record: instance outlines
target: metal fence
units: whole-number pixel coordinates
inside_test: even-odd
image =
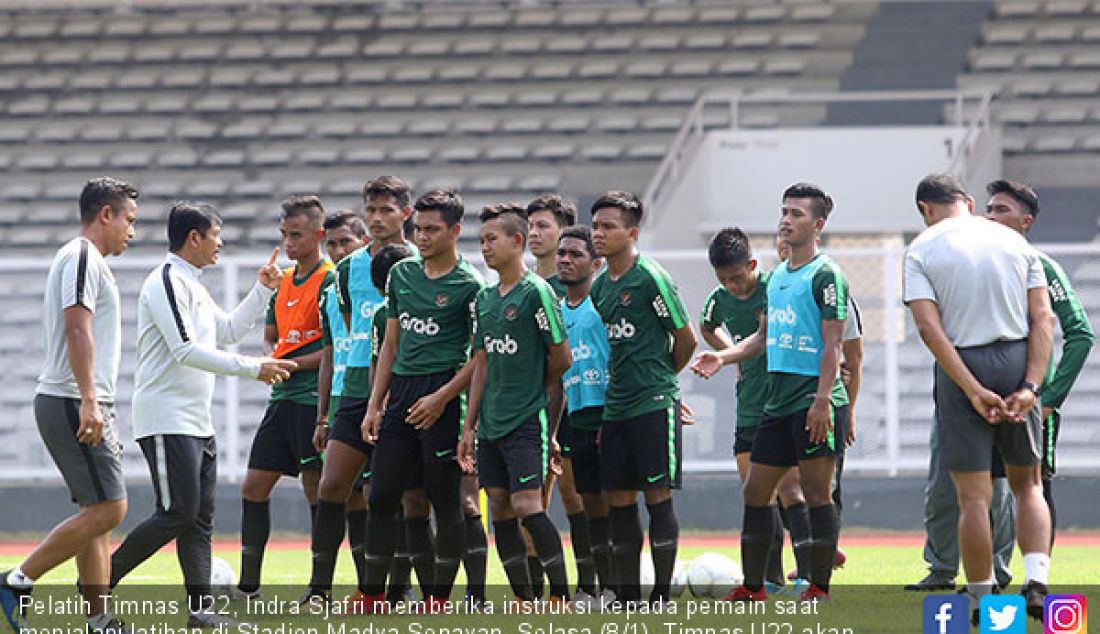
[[[846,468],[851,472],[893,475],[923,473],[927,464],[927,442],[932,412],[932,358],[919,340],[900,298],[902,246],[887,248],[829,249],[848,274],[853,294],[861,306],[865,331],[864,378],[856,409],[859,440],[849,454]],[[0,317],[0,455],[0,482],[60,479],[38,436],[32,412],[33,391],[42,360],[41,305],[49,258],[0,259],[0,296],[5,298]],[[732,449],[735,420],[734,369],[728,368],[707,382],[684,372],[681,378],[685,402],[694,408],[697,424],[684,432],[684,467],[687,472],[732,472]],[[213,406],[220,452],[220,477],[227,481],[239,481],[247,460],[249,444],[266,404],[267,386],[244,379],[220,377]],[[147,476],[143,460],[130,431],[130,395],[133,384],[138,290],[149,271],[160,262],[160,257],[129,255],[109,260],[122,292],[124,345],[117,403],[128,476],[143,482]],[[1091,358],[1064,408],[1058,465],[1062,473],[1100,473],[1100,365]],[[1100,244],[1054,245],[1043,249],[1062,262],[1095,323],[1100,322]],[[704,298],[716,283],[703,250],[688,252],[650,252],[676,278],[690,313],[697,319]],[[255,271],[266,259],[258,254],[225,257],[202,278],[223,306],[233,306],[254,281]],[[260,353],[261,339],[259,329],[237,347],[242,353]],[[763,266],[772,266],[771,254],[760,253]],[[481,255],[470,252],[467,259],[481,266]],[[1060,349],[1060,332],[1056,339],[1056,351]]]

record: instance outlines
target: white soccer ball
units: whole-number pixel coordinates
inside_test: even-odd
[[[647,550],[641,553],[640,562],[640,593],[643,598],[648,597],[652,590],[655,578],[655,571],[650,553]]]
[[[237,575],[229,562],[222,558],[214,556],[211,559],[211,564],[210,568],[211,572],[210,582],[212,589],[218,590],[231,588],[237,584]]]
[[[693,596],[700,598],[709,598],[718,599],[726,597],[732,589],[743,582],[743,573],[738,563],[726,556],[719,553],[711,552],[700,556],[693,561],[687,575],[688,585]]]
[[[688,583],[688,573],[690,566],[690,562],[686,563],[678,559],[675,563],[672,575],[670,593],[671,597],[678,598],[682,596]]]

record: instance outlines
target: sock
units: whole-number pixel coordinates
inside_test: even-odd
[[[765,579],[770,582],[780,586],[785,584],[785,577],[782,560],[782,554],[784,539],[784,533],[781,514],[779,510],[780,506],[777,504],[771,506],[775,520],[773,520],[773,532],[771,548],[766,565],[765,574]]]
[[[19,589],[29,589],[33,588],[34,580],[30,578],[22,571],[20,567],[17,567],[10,571],[6,580],[7,585]]]
[[[258,502],[242,499],[241,540],[241,572],[238,587],[245,592],[253,592],[260,587],[263,556],[270,533],[270,514],[269,501]]]
[[[367,508],[358,510],[346,512],[347,537],[350,546],[351,554],[356,571],[358,589],[362,591],[366,583],[366,551],[368,512]]]
[[[311,533],[315,523],[318,504],[309,504],[310,511]]]
[[[102,630],[107,626],[112,616],[110,613],[105,612],[97,615],[87,617],[87,623],[90,630]]]
[[[386,600],[392,602],[403,601],[409,588],[412,564],[407,541],[406,531],[404,527],[404,517],[398,519],[398,530],[394,530],[394,552],[389,571],[389,583],[386,593]]]
[[[344,538],[346,503],[320,500],[318,506],[311,542],[312,560],[312,569],[309,589],[324,592],[331,591],[333,578],[339,547]]]
[[[535,599],[532,591],[526,557],[526,546],[519,528],[519,523],[516,518],[493,523],[497,550],[514,595],[518,598],[526,600]]]
[[[990,576],[986,581],[968,582],[966,586],[967,594],[980,601],[981,597],[992,594],[995,580],[990,572]]]
[[[589,521],[587,515],[581,511],[568,516],[572,545],[577,572],[577,584],[578,588],[594,596],[596,592],[596,569],[592,551]]]
[[[366,595],[375,596],[385,593],[387,576],[394,558],[399,532],[404,531],[400,519],[399,497],[396,501],[386,497],[379,496],[378,500],[373,500],[368,515],[366,550],[366,581],[362,590]]]
[[[569,591],[563,550],[559,533],[544,511],[529,515],[522,520],[523,525],[529,532],[534,543],[538,557],[549,581],[550,595],[564,599],[569,599]]]
[[[465,517],[466,541],[463,562],[467,580],[467,596],[478,602],[485,601],[486,574],[488,543],[480,515],[470,515]]]
[[[425,517],[405,518],[405,528],[412,565],[416,572],[422,596],[426,598],[430,595],[435,582],[435,550],[431,535],[429,518]]]
[[[807,505],[803,502],[786,507],[785,511],[789,526],[792,547],[795,557],[798,578],[809,579],[811,575],[812,561],[812,544],[809,511]]]
[[[744,509],[741,539],[741,552],[744,575],[744,588],[754,592],[758,591],[763,587],[764,574],[772,541],[774,530],[773,524],[775,516],[770,506],[757,507],[745,505]]]
[[[541,562],[537,555],[528,555],[526,560],[533,596],[539,599],[543,598],[545,589],[545,572]]]
[[[640,601],[640,556],[643,539],[637,504],[612,508],[609,515],[610,521],[612,549],[612,563],[619,586],[618,599],[622,601]]]
[[[600,589],[614,589],[611,567],[611,546],[608,532],[609,528],[608,517],[590,517],[588,521],[592,555],[597,572]]]
[[[649,531],[649,538],[654,569],[654,584],[649,598],[650,602],[670,600],[670,585],[678,548],[679,527],[673,507],[673,502],[670,498],[662,502],[647,506],[650,518]]]
[[[1028,553],[1023,555],[1023,560],[1025,571],[1025,583],[1028,581],[1035,581],[1043,584],[1047,584],[1049,579],[1050,565],[1051,561],[1050,556],[1044,553]]]
[[[822,590],[828,592],[831,576],[836,555],[839,527],[839,522],[834,505],[830,503],[822,506],[810,508],[809,512],[812,538],[812,583]]]
[[[1057,518],[1054,498],[1052,491],[1052,481],[1049,477],[1042,480],[1043,496],[1048,507],[1051,520],[1051,539],[1050,544],[1052,552],[1055,539],[1055,535],[1057,523]]]

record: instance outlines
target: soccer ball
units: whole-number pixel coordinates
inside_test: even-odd
[[[724,598],[736,586],[743,582],[743,574],[739,565],[733,560],[726,556],[719,553],[710,552],[702,555],[693,561],[687,575],[687,582],[693,596],[700,598],[711,598],[715,599]]]
[[[674,598],[678,598],[682,596],[687,585],[688,579],[688,573],[690,564],[677,559],[674,566],[671,581],[670,595]]]
[[[222,558],[214,556],[211,559],[210,571],[211,569],[210,583],[213,590],[222,590],[230,588],[236,585],[237,581],[237,577],[235,572],[229,562]]]
[[[647,551],[641,554],[640,561],[640,592],[642,597],[648,597],[653,588],[655,577],[655,571],[650,553]]]

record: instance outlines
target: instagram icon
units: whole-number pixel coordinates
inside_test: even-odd
[[[1044,634],[1087,634],[1087,601],[1085,595],[1050,595],[1045,598],[1044,605]]]

